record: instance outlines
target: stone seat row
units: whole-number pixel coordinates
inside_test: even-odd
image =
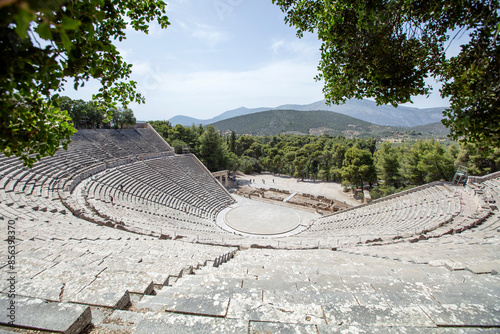
[[[156,159],[148,161],[149,164],[156,164],[156,170],[162,173],[173,173],[182,182],[186,181],[189,190],[194,193],[199,194],[205,199],[214,203],[218,201],[228,201],[228,194],[224,191],[207,170],[202,167],[193,155],[181,155],[173,159],[163,158],[165,159]],[[189,185],[193,186],[189,189]]]
[[[496,203],[497,208],[500,204],[500,178],[494,178],[496,179],[491,179],[483,182],[483,185],[486,189],[489,196],[491,197],[490,202]]]
[[[441,266],[451,271],[462,270],[467,270],[475,274],[489,274],[499,272],[500,268],[500,261],[497,255],[500,250],[500,234],[496,233],[487,232],[479,230],[475,227],[459,234],[442,236],[438,239],[431,238],[426,240],[422,240],[417,243],[401,243],[382,245],[375,247],[369,247],[363,244],[348,251],[351,253],[379,258],[385,258],[405,262],[424,264],[434,267]],[[496,221],[497,227],[499,225],[497,216]]]
[[[217,198],[225,196],[222,192],[218,191],[219,189],[211,179],[206,177],[206,173],[203,172],[203,168],[201,168],[197,161],[188,155],[184,155],[173,161],[179,168],[192,177],[196,179],[199,184],[205,189],[212,193]]]
[[[188,202],[190,204],[198,203],[199,206],[204,206],[203,202],[208,202],[208,194],[205,194],[201,188],[199,192],[194,191],[199,187],[194,181],[179,175],[166,178],[163,173],[157,172],[162,169],[149,169],[148,166],[140,166],[140,163],[135,170],[126,169],[122,171],[151,187],[170,193],[174,196],[179,197],[184,197]],[[205,205],[210,206],[210,204],[206,203]]]
[[[197,204],[186,203],[182,197],[177,197],[174,195],[162,193],[158,191],[152,191],[149,189],[143,189],[143,194],[132,192],[123,192],[117,189],[108,187],[104,190],[110,190],[110,196],[114,196],[115,200],[112,202],[134,209],[143,210],[141,209],[154,210],[165,210],[167,211],[172,210],[176,212],[192,215],[194,219],[198,217],[203,218],[210,219],[211,215],[205,211],[202,207],[195,205]]]
[[[210,217],[210,213],[213,208],[209,205],[191,196],[180,187],[175,187],[163,188],[157,185],[152,186],[127,174],[123,173],[117,172],[117,176],[111,179],[98,179],[90,183],[88,195],[95,198],[108,202],[110,201],[110,196],[125,203],[123,204],[132,206],[145,199],[156,202],[161,205],[164,205],[180,211],[185,211],[195,215]]]
[[[394,231],[408,231],[413,232],[415,229],[428,228],[439,225],[441,221],[446,220],[460,212],[461,205],[459,197],[446,197],[430,201],[426,199],[426,195],[430,191],[426,191],[421,194],[415,193],[411,193],[403,197],[398,197],[382,203],[376,203],[352,210],[341,212],[316,220],[312,226],[306,233],[316,233],[321,230],[340,232],[347,229],[350,234],[355,228],[364,229],[370,229],[377,228],[382,229],[387,233],[394,233]]]
[[[160,208],[151,208],[144,204],[142,209],[126,207],[118,204],[112,205],[98,201],[90,201],[94,209],[104,217],[117,223],[119,227],[131,231],[138,233],[160,237],[167,235],[172,238],[189,237],[194,240],[219,238],[231,235],[229,233],[217,228],[213,221],[195,217],[187,214],[183,214],[176,210],[171,210]],[[118,221],[112,217],[120,217]]]
[[[208,181],[196,186],[195,181],[203,180],[203,176],[208,174],[201,168],[197,171],[191,168],[198,177],[185,176],[186,172],[180,168],[186,162],[192,161],[192,158],[183,158],[181,162],[175,164],[166,159],[161,168],[171,168],[177,183],[185,182],[189,187],[176,186],[175,191],[167,192],[140,182],[139,177],[146,175],[143,168],[134,168],[138,165],[145,165],[154,172],[152,167],[143,162],[125,165],[122,169],[129,170],[135,178],[115,168],[108,175],[120,177],[107,179],[111,186],[97,182],[91,182],[88,188],[89,199],[96,198],[102,202],[99,206],[103,215],[110,215],[106,207],[112,197],[119,201],[119,204],[129,208],[133,211],[160,211],[156,216],[166,217],[175,221],[180,221],[169,209],[160,207],[166,205],[182,214],[191,213],[190,221],[185,220],[188,227],[177,228],[191,232],[198,230],[205,234],[213,233],[211,223],[199,218],[213,219],[219,210],[232,201],[231,197],[209,176]],[[30,170],[23,168],[18,160],[2,156],[0,162],[3,177],[0,181],[4,191],[2,195],[7,209],[12,215],[22,215],[30,219],[45,211],[66,213],[66,207],[60,203],[58,193],[67,187],[72,181],[75,175],[93,175],[96,164],[100,163],[101,152],[105,152],[108,158],[110,151],[96,148],[96,141],[109,142],[106,131],[82,130],[74,137],[68,151],[60,151],[53,157],[44,158]],[[111,135],[112,139],[107,145],[139,139],[137,132],[150,136],[150,131],[144,129],[134,132],[127,131],[123,136]],[[148,180],[152,183],[159,179],[160,172]],[[200,196],[194,193],[196,188],[205,194]],[[115,218],[120,216],[120,211],[113,210]],[[168,148],[163,142],[159,147]],[[140,219],[149,219],[144,214]],[[117,187],[123,185],[123,192]],[[44,204],[45,199],[50,200]]]
[[[161,151],[170,151],[172,150],[160,137],[153,134],[151,129],[123,129],[121,130],[92,129],[88,130],[80,130],[74,137],[77,143],[76,147],[78,147],[79,138],[76,136],[81,136],[83,141],[91,142],[95,147],[95,151],[102,151],[111,152],[116,157],[121,157],[131,155],[139,155],[152,152]],[[148,146],[144,144],[148,142]]]
[[[159,140],[159,138],[158,134],[154,133],[152,129],[141,128],[137,128],[136,131],[145,139],[147,143],[152,145],[156,150],[161,151],[170,151],[173,155],[173,151],[171,147],[163,140]]]
[[[482,327],[498,325],[497,307],[499,300],[497,293],[498,281],[494,276],[475,275],[467,271],[455,271],[450,273],[446,268],[429,266],[422,264],[395,262],[387,259],[367,257],[361,255],[323,250],[299,251],[267,250],[251,250],[238,253],[234,259],[216,270],[204,268],[195,275],[181,278],[172,288],[160,291],[156,296],[145,296],[135,304],[134,311],[151,315],[137,323],[137,333],[145,333],[149,330],[165,330],[175,325],[167,320],[169,316],[185,314],[186,332],[194,332],[200,328],[190,328],[188,324],[196,321],[196,316],[229,320],[250,321],[246,325],[251,327],[251,322],[268,324],[267,332],[294,331],[310,333],[322,332],[357,332],[362,324],[367,332],[380,331],[424,332],[441,327]],[[274,328],[269,324],[280,324],[284,327]]]
[[[107,159],[121,157],[120,155],[116,156],[108,155],[113,152],[117,152],[117,150],[103,150],[95,146],[95,143],[90,143],[83,139],[97,130],[82,130],[73,136],[73,141],[68,148],[68,151],[61,150],[57,152],[54,157],[47,157],[36,163],[33,168],[29,170],[21,165],[20,161],[14,157],[9,158],[2,155],[0,162],[0,174],[3,178],[0,187],[8,191],[22,191],[26,188],[26,184],[31,182],[34,179],[39,180],[36,176],[40,175],[59,179],[66,175],[76,175],[82,170],[89,167],[103,162]],[[98,154],[95,153],[106,152],[105,160]],[[136,130],[123,130],[127,133],[132,131],[137,134]],[[164,149],[169,150],[166,144],[162,144]],[[93,146],[93,149],[84,149],[90,145]],[[144,152],[138,149],[134,154]],[[103,135],[105,140],[109,142],[107,137]],[[149,131],[142,131],[143,134]],[[126,154],[130,155],[131,151]]]
[[[4,220],[15,219],[16,234],[16,259],[19,285],[16,287],[18,295],[40,298],[51,301],[65,301],[105,307],[122,308],[129,302],[128,292],[143,293],[152,293],[154,284],[163,285],[168,283],[169,277],[178,277],[209,261],[220,263],[227,260],[235,248],[203,246],[140,236],[117,230],[101,227],[74,217],[66,217],[60,221],[40,221],[23,217],[14,217],[10,214],[1,216]],[[60,215],[47,212],[43,216],[56,218]],[[2,243],[6,242],[6,231],[2,231]],[[6,283],[2,283],[1,290],[5,293]],[[2,259],[1,268],[5,267],[6,259]],[[2,271],[2,282],[6,275],[6,271]],[[77,239],[71,238],[72,234],[81,238]],[[101,232],[109,230],[107,236]],[[83,238],[87,234],[89,238]]]
[[[128,164],[102,174],[96,176],[94,180],[106,186],[144,198],[148,195],[150,199],[160,197],[160,203],[182,211],[187,210],[190,212],[190,208],[193,207],[204,212],[206,217],[214,218],[215,214],[234,200],[218,185],[212,179],[213,187],[216,191],[208,192],[204,186],[196,183],[196,180],[186,177],[174,176],[168,177],[162,172],[172,166],[172,164],[164,164],[158,165],[158,162],[169,160],[174,160],[178,157],[168,157],[161,159],[153,159],[154,162]],[[106,192],[102,192],[103,188],[93,184],[92,183],[89,187],[89,196],[108,200],[102,195],[107,196]],[[214,195],[218,193],[218,198]],[[95,192],[99,189],[99,193]]]

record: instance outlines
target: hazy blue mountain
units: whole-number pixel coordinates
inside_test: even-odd
[[[190,117],[181,115],[177,115],[169,119],[172,125],[180,124],[184,126],[190,126],[193,124],[197,125],[200,124],[200,120],[195,118]]]
[[[200,119],[196,119],[191,117],[179,115],[173,117],[169,120],[173,125],[180,124],[184,126],[190,126],[194,123],[196,125],[203,124],[201,125],[206,125],[223,120],[235,117],[249,114],[266,110],[273,109],[271,108],[263,108],[265,107],[251,109],[243,107],[227,111],[213,118],[209,119],[202,120]]]
[[[263,107],[257,108],[252,108],[250,109],[245,107],[241,107],[233,110],[227,111],[203,123],[203,125],[211,124],[216,122],[234,117],[250,114],[263,111],[273,109],[271,108],[267,108]]]
[[[438,122],[443,118],[442,112],[445,108],[429,108],[423,109],[401,106],[395,108],[389,105],[376,106],[376,102],[367,99],[359,100],[353,99],[347,101],[342,105],[327,105],[324,100],[319,101],[308,105],[286,105],[275,108],[278,109],[311,110],[326,110],[335,112],[353,117],[379,125],[388,126],[400,126],[409,127],[428,124]]]
[[[196,125],[200,124],[205,125],[234,117],[250,114],[267,110],[296,110],[303,111],[322,110],[331,111],[383,126],[398,126],[409,127],[428,124],[438,122],[443,118],[442,112],[444,107],[423,109],[400,106],[396,108],[387,105],[377,106],[375,102],[367,99],[360,100],[352,99],[341,105],[326,105],[325,100],[318,101],[307,105],[300,105],[292,104],[284,105],[274,108],[247,108],[243,107],[225,112],[211,119],[203,120],[193,118],[185,116],[176,116],[170,119],[171,124],[181,124],[185,126],[190,126],[194,123]]]

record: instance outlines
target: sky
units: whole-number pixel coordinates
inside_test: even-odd
[[[284,15],[271,0],[172,0],[168,2],[166,13],[171,24],[167,29],[160,29],[156,23],[151,23],[149,35],[127,28],[127,40],[116,44],[126,63],[133,64],[131,79],[138,83],[138,90],[146,99],[145,104],[134,104],[129,105],[138,120],[167,120],[176,115],[183,115],[201,119],[209,119],[226,111],[238,108],[275,107],[285,104],[308,104],[324,99],[322,92],[323,82],[314,80],[320,58],[320,42],[314,34],[306,34],[301,40],[296,35],[296,30],[284,23]],[[68,86],[63,94],[75,99],[89,100],[100,86],[95,82],[90,82],[75,92]],[[447,106],[448,102],[441,99],[437,91],[429,98],[417,96],[411,106],[421,108]]]

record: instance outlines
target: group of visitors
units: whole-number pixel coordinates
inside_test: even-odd
[[[144,161],[145,159],[143,155],[139,156],[138,154],[135,158],[136,161]],[[133,156],[130,158],[130,162],[132,163],[134,162],[134,158]]]
[[[254,179],[250,179],[250,182],[256,183],[256,180]],[[265,180],[263,179],[261,180],[263,184],[265,184]],[[275,183],[275,181],[276,180],[272,179],[272,182]]]

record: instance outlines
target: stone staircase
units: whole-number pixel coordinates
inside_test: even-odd
[[[467,328],[466,333],[487,332],[496,333],[500,327],[500,278],[495,275],[479,275],[467,270],[453,271],[441,266],[434,267],[427,264],[409,263],[326,250],[297,251],[249,249],[237,252],[234,259],[218,267],[207,266],[191,275],[184,276],[171,286],[158,291],[156,295],[145,296],[134,302],[127,311],[117,310],[109,314],[96,324],[91,333],[108,332],[117,328],[115,323],[128,324],[117,333],[322,333],[387,333],[462,333],[461,327]]]

